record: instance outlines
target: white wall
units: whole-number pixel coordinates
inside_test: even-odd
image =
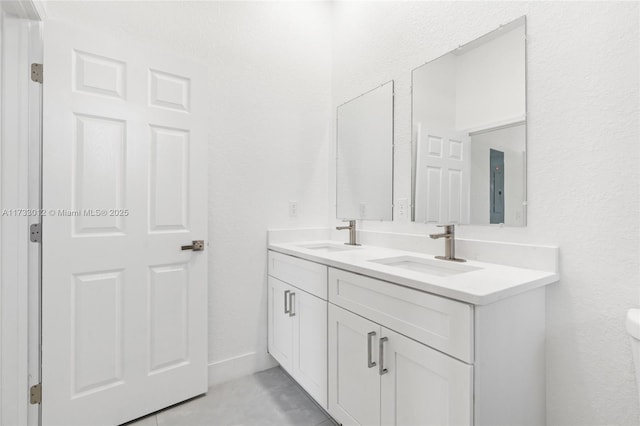
[[[297,2],[49,2],[48,9],[49,17],[84,22],[90,25],[109,25],[112,31],[124,31],[157,43],[199,61],[208,69],[210,90],[209,219],[209,295],[209,351],[211,384],[274,365],[267,354],[266,231],[268,227],[326,226],[326,201],[328,197],[328,144],[334,140],[330,130],[330,9],[328,4]],[[299,218],[289,219],[288,200],[299,202]]]
[[[639,248],[639,89],[638,3],[634,2],[395,2],[383,3],[337,2],[334,13],[333,106],[389,79],[395,79],[395,199],[410,198],[410,173],[411,69],[526,13],[528,29],[528,224],[526,228],[462,226],[456,231],[463,238],[559,244],[561,256],[561,281],[547,291],[547,389],[548,425],[638,425],[640,413],[629,344],[624,328],[625,311],[638,303]],[[432,226],[410,223],[396,215],[393,223],[364,222],[363,229],[426,234],[436,230]]]
[[[437,131],[456,130],[456,89],[456,82],[458,59],[453,55],[445,55],[413,71],[412,76],[413,92],[417,95],[412,97],[413,116],[420,119],[413,122],[415,132],[419,123],[429,129],[435,128]]]
[[[525,116],[525,74],[524,23],[519,19],[519,25],[509,30],[494,32],[470,44],[462,50],[458,50],[433,60],[413,71],[413,91],[416,95],[413,99],[414,117],[420,117],[419,121],[430,128],[472,132],[523,120]]]
[[[500,32],[499,36],[468,51],[456,58],[456,106],[456,124],[457,130],[471,129],[475,130],[484,129],[524,119],[526,102],[525,95],[525,71],[524,26],[519,26],[507,32]]]

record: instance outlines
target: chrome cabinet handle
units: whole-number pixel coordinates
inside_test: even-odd
[[[388,371],[384,366],[384,343],[388,341],[388,337],[381,337],[379,341],[379,363],[380,361],[379,370],[379,375],[383,375],[387,373]]]
[[[368,342],[368,347],[367,352],[368,356],[367,360],[368,368],[371,368],[377,366],[376,362],[372,361],[372,338],[376,336],[376,332],[369,332],[367,336]]]
[[[289,296],[290,290],[286,290],[284,293],[284,313],[286,314],[290,314],[290,305],[288,309],[287,305],[288,307]]]
[[[295,292],[291,292],[289,298],[289,316],[291,317],[295,316],[294,305],[295,307]]]

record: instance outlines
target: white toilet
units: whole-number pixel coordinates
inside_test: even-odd
[[[636,380],[640,394],[640,309],[631,309],[628,311],[627,318],[626,327],[631,339],[632,350],[635,368]]]

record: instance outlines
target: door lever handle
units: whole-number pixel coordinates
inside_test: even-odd
[[[204,250],[204,240],[193,240],[191,245],[185,245],[181,246],[181,250],[185,250],[202,251]]]

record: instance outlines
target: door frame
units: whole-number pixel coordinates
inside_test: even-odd
[[[46,17],[44,4],[37,0],[20,0],[9,2],[3,2],[0,6],[0,90],[2,94],[0,102],[0,190],[0,211],[7,209],[40,209],[41,167],[40,157],[41,137],[42,86],[29,78],[30,63],[42,63],[42,36],[41,23]],[[0,367],[0,424],[18,424],[39,425],[39,405],[29,404],[29,388],[40,381],[40,244],[29,243],[29,225],[40,221],[38,216],[6,216],[0,216],[0,263],[1,267],[0,286],[0,352],[2,360]]]

